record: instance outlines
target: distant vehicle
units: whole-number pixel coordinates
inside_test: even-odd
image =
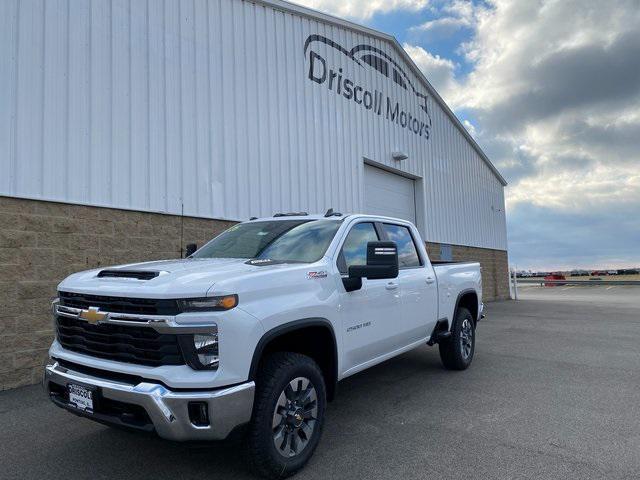
[[[608,276],[609,274],[609,272],[605,270],[597,270],[591,272],[591,276]]]
[[[574,270],[570,272],[571,277],[572,276],[589,276],[589,272],[585,270]]]
[[[621,269],[617,270],[618,275],[636,275],[640,274],[640,269]]]
[[[556,286],[565,285],[565,283],[554,283],[557,281],[562,280],[566,280],[566,276],[560,273],[552,273],[550,274],[545,276],[544,278],[545,282],[545,286],[550,287]],[[547,283],[547,281],[553,281],[553,283]]]
[[[609,275],[618,275],[618,274],[617,270],[608,270],[607,273]]]

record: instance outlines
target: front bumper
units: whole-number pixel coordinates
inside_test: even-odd
[[[174,391],[160,384],[147,381],[136,382],[108,379],[64,367],[54,360],[50,360],[45,369],[43,383],[45,389],[55,404],[72,412],[98,421],[141,430],[154,431],[162,438],[179,441],[192,440],[218,440],[226,438],[235,427],[247,423],[251,417],[255,387],[254,381],[214,390],[200,391]],[[70,405],[59,392],[65,392],[68,384],[75,384],[90,388],[97,392],[98,401],[94,413],[86,413]],[[193,402],[203,402],[207,404],[209,424],[205,426],[193,424],[189,414],[189,404]],[[128,406],[142,413],[134,422],[128,422],[132,415],[125,411]],[[117,405],[116,409],[100,410],[100,399],[106,399],[103,404]]]

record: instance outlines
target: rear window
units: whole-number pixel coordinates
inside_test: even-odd
[[[411,234],[409,228],[404,226],[391,224],[383,224],[383,229],[389,241],[393,241],[397,244],[399,264],[399,268],[408,268],[421,266],[421,261]]]

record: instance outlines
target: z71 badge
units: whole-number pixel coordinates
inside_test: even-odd
[[[312,272],[308,272],[308,278],[311,279],[326,278],[328,275],[326,271],[310,271]]]

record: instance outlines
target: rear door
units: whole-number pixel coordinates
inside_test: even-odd
[[[402,345],[401,311],[400,290],[396,279],[386,279],[372,280],[363,278],[361,290],[347,292],[341,287],[339,307],[344,339],[344,366],[343,373],[350,374],[366,367],[367,363],[398,348]],[[372,221],[363,221],[353,225],[343,241],[337,261],[337,266],[343,277],[347,275],[349,266],[366,264],[367,242],[380,240],[380,227]]]
[[[438,314],[438,296],[437,285],[433,268],[427,258],[423,258],[422,249],[419,249],[416,239],[420,239],[408,225],[389,223],[383,223],[381,227],[384,239],[397,243],[399,262],[399,274],[397,280],[401,294],[403,344],[407,345],[421,340],[430,335],[436,323]]]

